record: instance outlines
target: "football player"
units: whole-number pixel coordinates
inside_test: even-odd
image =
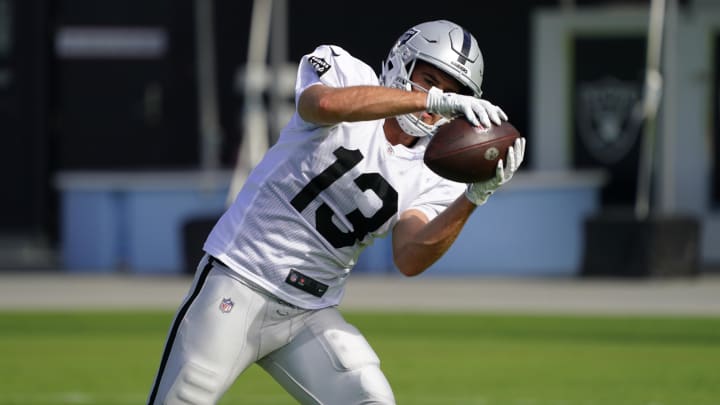
[[[524,158],[524,139],[519,139],[509,151],[507,162],[499,164],[496,178],[486,182],[466,185],[439,178],[422,163],[426,144],[440,125],[461,114],[476,125],[499,124],[508,118],[500,108],[480,98],[484,61],[476,40],[468,31],[450,21],[433,21],[417,25],[403,34],[391,49],[378,78],[373,69],[337,45],[321,45],[301,60],[297,77],[295,99],[297,110],[277,141],[252,172],[232,205],[220,218],[204,244],[204,252],[192,285],[173,320],[148,404],[215,404],[245,369],[256,362],[301,404],[395,404],[394,396],[373,349],[357,329],[345,321],[338,310],[346,282],[359,255],[376,238],[392,234],[393,259],[398,271],[407,276],[419,275],[448,250],[472,212],[513,175]]]

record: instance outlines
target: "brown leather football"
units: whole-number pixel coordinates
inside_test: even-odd
[[[433,171],[440,176],[453,181],[465,183],[471,183],[488,180],[495,176],[498,160],[503,159],[504,165],[508,149],[520,135],[516,128],[505,120],[500,126],[493,125],[489,128],[476,127],[463,118],[457,118],[439,128],[428,144],[424,156],[424,162]]]

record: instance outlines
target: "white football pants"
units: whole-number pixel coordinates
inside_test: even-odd
[[[250,287],[230,275],[230,271],[217,261],[210,261],[207,254],[201,262],[190,290],[179,309],[170,329],[159,369],[147,404],[215,404],[244,370],[256,362],[302,404],[345,405],[395,404],[393,393],[379,366],[379,359],[366,340],[355,327],[346,322],[335,307],[314,311],[297,308]]]

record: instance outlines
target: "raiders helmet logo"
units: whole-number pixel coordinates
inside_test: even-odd
[[[417,34],[419,33],[419,31],[413,28],[411,28],[402,35],[398,40],[396,46],[400,46],[405,44]]]

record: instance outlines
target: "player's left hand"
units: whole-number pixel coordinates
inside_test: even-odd
[[[510,180],[518,169],[524,159],[525,147],[526,142],[525,138],[519,138],[515,140],[514,146],[508,147],[507,158],[507,164],[504,168],[502,159],[498,161],[495,177],[486,181],[468,184],[465,194],[468,199],[474,204],[478,206],[484,204],[487,200],[497,189]]]

